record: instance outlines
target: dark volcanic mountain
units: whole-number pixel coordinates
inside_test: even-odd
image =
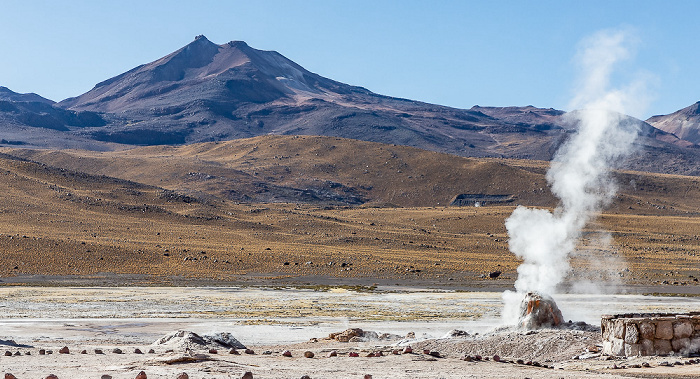
[[[672,134],[689,144],[696,145],[700,144],[700,101],[692,105],[675,112],[668,115],[660,115],[649,118],[647,122],[659,129]]]
[[[0,101],[17,102],[38,102],[50,104],[54,103],[53,101],[42,97],[34,93],[21,94],[12,91],[6,87],[0,85]]]
[[[107,128],[83,130],[82,134],[99,140],[133,144],[175,144],[244,138],[267,134],[324,135],[414,146],[430,150],[473,156],[516,156],[524,158],[548,159],[560,141],[561,128],[555,125],[546,128],[494,118],[478,110],[463,110],[378,95],[366,89],[337,82],[310,72],[276,52],[255,50],[239,40],[218,46],[200,35],[192,43],[165,57],[98,84],[90,91],[78,97],[62,101],[59,106],[78,111],[110,112],[112,124]],[[502,146],[510,140],[537,140],[537,148]]]
[[[19,145],[38,145],[42,146],[47,144],[53,147],[98,147],[96,144],[87,140],[65,133],[75,128],[94,127],[100,127],[106,124],[99,114],[89,111],[73,111],[57,107],[54,102],[32,93],[28,94],[18,94],[5,87],[0,87],[0,144]]]
[[[245,138],[271,134],[330,136],[409,146],[463,156],[515,158],[548,160],[575,127],[563,111],[531,107],[474,107],[470,109],[458,109],[376,94],[364,88],[341,83],[310,72],[276,52],[256,50],[240,40],[218,46],[200,35],[193,42],[169,55],[98,84],[89,92],[53,105],[49,103],[9,101],[0,112],[1,138],[40,147],[81,147],[91,149],[108,149],[110,143],[138,145],[184,144]],[[691,148],[691,144],[637,119],[629,118],[627,122],[636,125],[640,131],[640,152],[625,164],[625,168],[658,172],[699,175],[700,171],[700,150]]]

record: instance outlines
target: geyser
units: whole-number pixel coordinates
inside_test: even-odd
[[[535,292],[529,292],[524,297],[520,305],[518,327],[529,329],[538,329],[544,327],[558,327],[563,321],[563,315],[553,299],[549,296]]]
[[[509,235],[509,250],[524,261],[518,268],[518,278],[515,283],[516,292],[506,291],[503,296],[505,303],[503,314],[504,322],[511,325],[519,321],[518,306],[529,292],[538,292],[540,296],[553,295],[570,270],[569,257],[575,254],[583,228],[601,212],[612,200],[616,192],[615,183],[610,174],[613,165],[630,154],[639,131],[639,123],[632,122],[624,114],[639,110],[634,99],[645,98],[639,94],[641,86],[637,83],[622,89],[608,89],[613,66],[630,55],[626,45],[628,34],[624,32],[601,32],[584,41],[579,58],[583,75],[581,89],[570,105],[571,109],[580,109],[566,114],[575,129],[571,137],[557,150],[546,176],[553,192],[561,202],[553,211],[518,206],[506,221],[505,225]],[[520,321],[521,326],[530,328],[539,327],[534,323]]]

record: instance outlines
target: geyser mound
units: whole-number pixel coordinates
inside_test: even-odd
[[[528,292],[521,302],[518,323],[518,327],[530,330],[536,329],[557,327],[561,325],[563,321],[563,316],[555,301],[550,296],[536,292]]]

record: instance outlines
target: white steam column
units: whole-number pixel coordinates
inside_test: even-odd
[[[636,81],[625,88],[609,89],[614,65],[630,57],[628,47],[630,34],[623,31],[603,31],[585,40],[582,45],[578,57],[582,72],[581,88],[571,104],[569,109],[581,109],[567,114],[571,122],[577,129],[567,142],[562,145],[555,155],[546,177],[554,195],[561,201],[554,211],[519,206],[506,221],[510,251],[524,261],[518,268],[518,278],[515,283],[516,292],[508,291],[503,295],[505,303],[503,314],[504,322],[511,325],[522,323],[521,302],[530,291],[545,296],[555,294],[570,268],[569,258],[574,255],[583,229],[593,219],[612,201],[617,189],[609,173],[613,165],[628,156],[638,135],[638,124],[630,121],[624,114],[636,114],[644,107],[638,102],[646,100],[643,81]]]

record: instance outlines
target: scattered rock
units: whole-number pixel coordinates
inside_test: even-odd
[[[135,378],[136,379],[147,379],[147,375],[146,374],[144,371],[140,371]]]
[[[310,376],[306,375],[304,375],[300,378],[303,379],[311,379]]]
[[[210,344],[217,344],[223,347],[228,348],[244,349],[247,348],[230,333],[226,332],[221,332],[210,335],[206,335],[202,336],[205,341]]]
[[[267,350],[263,352],[262,355],[272,355],[273,352],[269,350]]]
[[[163,337],[154,342],[153,345],[163,345],[175,349],[181,350],[190,349],[194,350],[199,349],[206,350],[210,349],[227,348],[243,349],[246,347],[242,344],[229,333],[218,333],[211,335],[207,335],[201,336],[190,331],[179,330]]]
[[[105,374],[103,375],[102,375],[100,379],[112,379],[112,376],[110,375]]]
[[[413,353],[413,349],[409,346],[406,346],[403,350],[403,354],[409,354]]]
[[[372,379],[372,375],[368,374],[366,374],[365,376],[364,374],[364,379]]]
[[[135,348],[134,353],[137,354],[143,354],[143,353],[139,348]]]
[[[87,354],[87,350],[83,350],[79,353],[82,354]]]
[[[229,354],[238,355],[240,355],[240,353],[235,349],[231,349],[229,352]]]
[[[95,354],[104,354],[103,350],[99,349],[95,349]]]
[[[282,356],[287,357],[292,357],[292,355],[291,351],[287,350],[285,350],[282,354]]]
[[[153,349],[149,349],[148,353],[150,354],[154,354],[155,352],[155,350]]]
[[[330,351],[327,355],[327,357],[336,357],[337,355],[337,353],[334,349],[333,351]]]
[[[39,355],[44,355],[46,354],[46,350],[44,349],[40,349],[39,351]]]
[[[471,334],[465,331],[460,330],[456,329],[454,329],[447,333],[446,338],[463,337],[467,337],[471,336]]]
[[[351,352],[347,355],[350,357],[359,357],[359,353],[355,352]]]
[[[250,349],[245,349],[244,352],[246,354],[254,355],[255,354],[254,350]]]
[[[494,271],[489,273],[489,278],[490,278],[494,279],[499,277],[500,276],[502,272],[500,271]]]
[[[498,355],[494,355],[493,357],[493,361],[498,362],[500,362],[500,356]]]
[[[117,354],[121,354],[124,352],[121,349],[117,348],[116,348],[112,350],[112,353]]]
[[[59,350],[59,353],[62,354],[69,354],[69,348],[64,346],[64,347]]]
[[[245,372],[243,376],[242,375],[241,379],[253,379],[253,375],[252,372]]]
[[[313,358],[315,356],[313,352],[309,351],[305,351],[304,353],[304,357],[307,358]]]
[[[58,379],[58,377],[54,374],[50,374],[44,379]]]
[[[189,377],[187,373],[183,372],[179,374],[176,379],[189,379]]]
[[[349,342],[354,337],[364,337],[364,331],[359,328],[351,328],[342,332],[336,333],[331,333],[327,339],[336,340],[340,342]]]
[[[218,350],[214,349],[209,349],[209,353],[212,354],[218,354]]]
[[[395,355],[400,355],[400,351],[396,349],[394,349],[393,351],[392,349],[392,354]]]
[[[9,373],[5,373],[4,378],[7,379],[17,379],[13,374]]]

